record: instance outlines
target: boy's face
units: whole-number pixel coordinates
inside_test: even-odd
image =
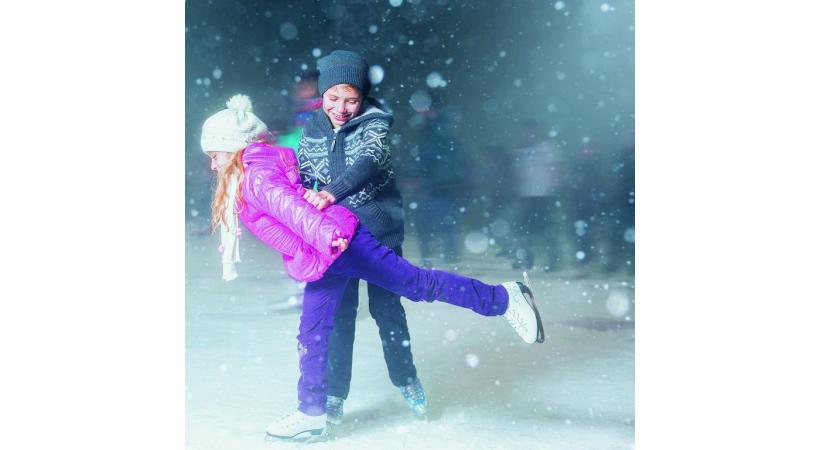
[[[355,116],[360,110],[362,101],[360,93],[356,88],[349,85],[335,85],[328,89],[323,95],[322,108],[332,124],[334,128],[338,128]]]

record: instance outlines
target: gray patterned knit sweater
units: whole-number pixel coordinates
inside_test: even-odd
[[[404,237],[402,199],[397,187],[390,155],[388,133],[394,117],[378,107],[374,100],[369,99],[363,104],[361,113],[334,131],[324,112],[320,109],[314,112],[306,124],[297,152],[302,183],[305,187],[328,191],[337,199],[337,203],[351,210],[379,241],[391,248],[401,245]]]

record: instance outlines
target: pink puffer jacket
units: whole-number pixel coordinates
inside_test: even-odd
[[[330,243],[337,238],[351,239],[358,225],[358,220],[355,215],[343,207],[334,205],[320,211],[303,198],[305,189],[300,183],[297,161],[292,149],[274,146],[267,142],[253,143],[245,149],[243,156],[245,174],[240,186],[243,197],[244,205],[239,217],[248,230],[269,246],[282,253],[285,267],[290,276],[301,281],[313,281],[321,279],[327,269],[340,254]]]

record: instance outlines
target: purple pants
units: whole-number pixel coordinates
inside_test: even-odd
[[[440,301],[470,309],[484,316],[502,315],[506,310],[508,303],[507,291],[501,285],[491,286],[474,279],[443,271],[426,269],[415,266],[378,241],[364,226],[360,225],[350,242],[348,248],[329,268],[322,278],[306,285],[303,302],[298,339],[299,363],[301,376],[298,383],[299,410],[309,415],[320,415],[325,412],[327,392],[327,369],[328,337],[331,333],[336,309],[343,296],[349,280],[355,278],[362,279],[414,301]]]

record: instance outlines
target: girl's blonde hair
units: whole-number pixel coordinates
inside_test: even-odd
[[[213,234],[223,222],[226,223],[225,218],[231,177],[236,173],[238,182],[241,184],[244,174],[244,167],[242,161],[242,156],[245,149],[241,149],[233,154],[229,163],[226,167],[217,172],[216,187],[211,204],[211,230]],[[232,213],[240,213],[244,205],[242,194],[242,190],[237,185],[237,190],[235,204],[235,209]]]

